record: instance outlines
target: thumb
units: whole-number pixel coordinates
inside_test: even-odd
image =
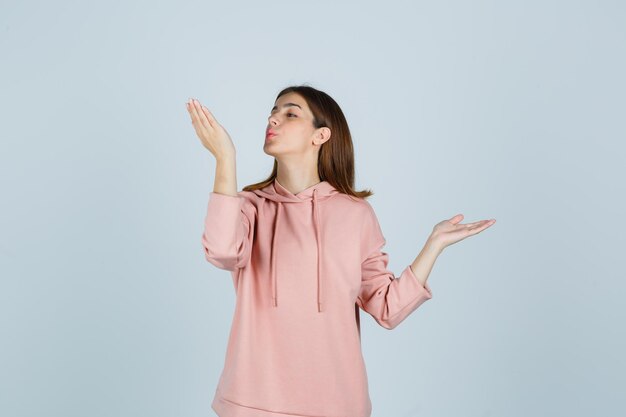
[[[451,222],[451,223],[456,225],[457,224],[462,221],[464,217],[463,214],[459,213],[448,220]]]

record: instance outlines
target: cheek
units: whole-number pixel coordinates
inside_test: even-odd
[[[301,126],[296,126],[294,125],[285,130],[285,137],[289,139],[289,142],[296,143],[307,144],[311,136],[311,131],[305,127]]]
[[[309,150],[312,146],[312,130],[306,126],[301,126],[294,124],[288,126],[284,126],[280,131],[281,133],[278,141],[282,149],[289,149],[295,151],[304,151]]]
[[[294,141],[299,148],[303,150],[308,149],[312,146],[312,143],[313,139],[309,130],[302,130],[298,132],[296,137],[295,137]]]
[[[301,151],[306,149],[308,142],[306,137],[296,133],[292,133],[287,136],[283,137],[280,145],[286,149],[289,149],[295,151]]]

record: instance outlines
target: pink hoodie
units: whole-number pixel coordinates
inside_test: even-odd
[[[368,389],[367,374],[361,350],[359,307],[367,312],[384,328],[392,330],[432,295],[428,284],[421,285],[408,265],[397,279],[387,268],[388,254],[381,250],[386,242],[374,211],[369,202],[341,193],[325,180],[294,195],[276,180],[261,190],[242,191],[236,196],[210,192],[202,242],[207,260],[217,267],[231,272],[236,294],[236,303],[224,366],[211,408],[221,417],[370,417],[372,409]]]

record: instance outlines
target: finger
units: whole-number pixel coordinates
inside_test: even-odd
[[[214,129],[219,125],[214,117],[207,107],[198,102],[199,110],[199,114],[201,114],[203,118],[203,122],[209,125],[207,126]]]
[[[448,219],[449,222],[456,225],[457,224],[461,221],[462,221],[464,217],[463,214],[458,214],[452,217],[453,218]]]
[[[490,221],[487,220],[483,220],[479,221],[476,222],[472,223],[471,222],[472,227],[480,227]]]
[[[186,103],[186,107],[191,118],[191,121],[192,125],[196,126],[199,122],[195,110],[194,112],[194,107],[191,101],[191,100]]]
[[[203,106],[201,106],[201,108],[208,121],[211,125],[213,127],[215,127],[219,125],[219,124],[207,107]]]
[[[495,219],[485,219],[487,220],[482,220],[475,222],[464,224],[463,226],[469,227],[473,227],[477,225],[481,225],[487,223],[495,223]]]
[[[474,226],[480,225],[487,221],[488,220],[482,220],[480,221],[469,223],[461,225],[469,228],[476,227]]]
[[[197,110],[194,103],[194,99],[190,98],[188,102],[187,103],[187,108],[189,112],[192,119],[192,123],[200,122],[199,121],[197,113]]]
[[[474,223],[472,224],[479,225],[490,225],[494,223],[495,223],[495,219],[488,219],[486,220],[482,220]]]
[[[197,100],[193,99],[192,100],[192,104],[193,116],[195,117],[195,121],[200,124],[199,125],[208,129],[212,129],[212,127],[209,122],[201,108],[200,104]]]
[[[487,220],[483,220],[485,221],[478,222],[476,222],[480,224],[474,228],[469,230],[471,234],[476,234],[481,232],[492,225],[495,221]]]

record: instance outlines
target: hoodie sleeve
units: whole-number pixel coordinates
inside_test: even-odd
[[[242,268],[249,262],[254,233],[255,211],[254,206],[244,197],[211,192],[209,198],[202,237],[202,243],[207,261],[221,269],[232,271],[236,268]]]
[[[383,250],[386,240],[383,235],[377,217],[368,202],[369,212],[368,218],[364,222],[362,249],[361,281],[361,285],[357,300],[358,306],[372,316],[380,326],[390,330],[397,326],[423,303],[432,298],[432,293],[427,281],[423,287],[412,271],[410,265],[406,266],[399,277],[395,277],[393,272],[387,269],[389,257]]]

